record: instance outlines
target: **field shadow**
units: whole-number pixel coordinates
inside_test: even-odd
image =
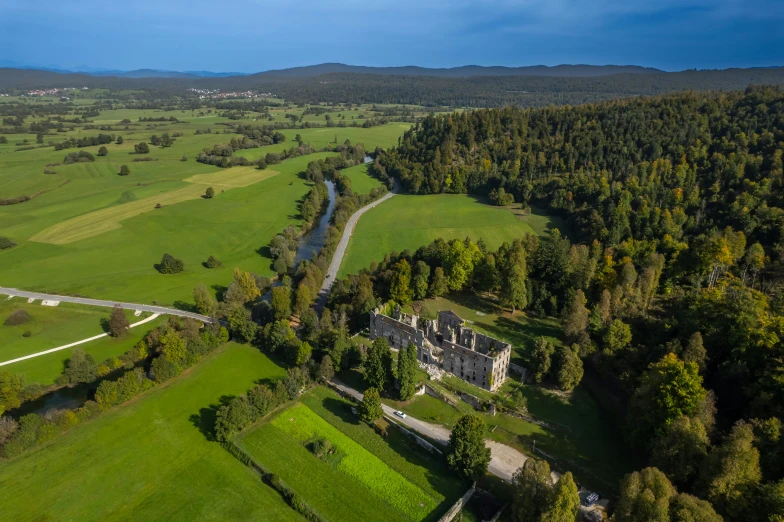
[[[201,408],[198,413],[190,415],[189,420],[205,437],[208,441],[216,441],[215,426],[218,410],[223,406],[229,403],[234,397],[224,395],[219,400],[219,404]]]
[[[445,297],[461,306],[487,314],[497,314],[502,313],[502,308],[490,299],[473,293],[459,292],[454,292]]]
[[[99,321],[100,326],[103,332],[108,334],[110,331],[110,322],[108,318],[101,318]]]
[[[228,288],[227,286],[216,284],[210,286],[210,288],[215,292],[217,301],[223,301],[224,296]]]
[[[343,400],[332,398],[325,398],[322,402],[324,408],[347,424],[355,425],[359,425],[360,423],[358,416],[353,413],[351,409],[351,404]]]
[[[183,311],[194,313],[198,313],[198,310],[195,305],[179,300],[173,302],[173,304],[176,309]]]
[[[273,258],[269,245],[265,245],[257,249],[256,252],[257,254],[266,259],[272,260]]]

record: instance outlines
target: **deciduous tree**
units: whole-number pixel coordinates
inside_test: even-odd
[[[485,426],[484,421],[479,417],[473,414],[466,414],[458,420],[451,433],[449,443],[446,451],[447,461],[451,469],[468,480],[477,480],[486,474],[490,460],[490,450],[484,443]]]
[[[115,305],[112,310],[109,321],[109,332],[112,337],[121,337],[126,334],[130,326],[123,308],[118,305]]]
[[[360,417],[364,422],[371,423],[383,416],[383,412],[379,392],[377,388],[371,387],[365,390],[362,402],[360,404],[358,409]]]

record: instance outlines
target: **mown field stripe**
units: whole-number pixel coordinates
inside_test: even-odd
[[[29,241],[62,245],[95,236],[121,227],[121,221],[155,210],[157,205],[164,206],[201,198],[206,190],[204,186],[211,186],[217,190],[226,190],[248,186],[265,180],[277,175],[278,171],[268,169],[261,171],[248,167],[246,168],[237,168],[215,173],[195,175],[184,180],[190,185],[166,193],[137,200],[86,213],[51,226],[31,237]]]

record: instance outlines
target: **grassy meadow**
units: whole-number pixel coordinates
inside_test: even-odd
[[[30,304],[24,299],[16,297],[9,300],[0,297],[0,362],[6,361],[60,346],[98,335],[105,332],[102,322],[109,319],[111,309],[64,303],[54,307],[46,307],[37,302]],[[62,373],[65,363],[71,356],[73,347],[34,358],[2,366],[3,370],[22,375],[28,383],[50,384]],[[120,355],[134,346],[149,331],[165,321],[165,316],[131,329],[123,338],[104,337],[78,346],[98,362]],[[26,310],[31,318],[27,323],[14,326],[2,324],[6,317],[18,309]],[[125,311],[130,324],[138,322],[151,315],[145,312],[137,318],[132,311]]]
[[[272,489],[265,485],[254,472],[235,459],[217,443],[208,441],[201,429],[213,421],[214,411],[210,408],[224,396],[244,393],[256,380],[281,376],[284,371],[253,347],[229,344],[174,380],[76,427],[47,445],[0,464],[0,512],[6,520],[261,520],[288,521],[302,520]]]
[[[373,189],[385,186],[379,180],[373,177],[368,174],[368,164],[363,164],[347,168],[341,171],[341,175],[348,177],[351,181],[352,192],[356,194],[369,194]]]
[[[319,153],[294,158],[260,171],[254,167],[219,168],[194,161],[201,149],[224,143],[237,136],[224,125],[230,123],[259,125],[288,121],[286,114],[302,114],[305,108],[293,108],[276,101],[268,119],[249,111],[244,119],[233,121],[216,108],[198,111],[117,109],[100,111],[86,130],[83,124],[64,124],[68,132],[46,133],[44,142],[110,133],[123,137],[123,144],[107,143],[108,156],[97,157],[99,146],[54,151],[52,146],[37,146],[35,134],[7,134],[8,143],[0,145],[0,198],[36,196],[26,202],[0,207],[0,236],[12,239],[18,246],[0,252],[1,284],[25,289],[167,305],[190,302],[193,287],[201,281],[217,292],[228,282],[234,266],[262,275],[272,275],[271,260],[264,250],[271,238],[289,224],[300,225],[299,204],[311,187],[300,175],[310,161],[335,154]],[[282,143],[234,152],[251,160],[296,146],[295,135],[317,148],[332,147],[347,140],[364,143],[367,149],[392,146],[410,124],[394,123],[372,127],[329,127],[281,130],[287,139]],[[379,116],[370,106],[336,110],[329,113],[334,120],[361,125],[367,118]],[[162,133],[182,133],[170,148],[150,147],[150,154],[132,155],[134,145]],[[153,269],[165,252],[185,261],[185,273],[163,276]],[[94,162],[60,165],[67,153],[85,149],[96,157]],[[201,265],[211,254],[223,261],[223,268],[208,270]],[[173,117],[180,122],[138,122],[139,118]],[[101,94],[93,91],[78,94],[78,104],[92,103],[89,96]],[[324,115],[307,114],[302,121],[324,124]],[[217,196],[208,201],[201,196],[212,186]],[[130,176],[118,176],[122,164],[130,167]],[[155,160],[133,162],[141,157]],[[25,122],[45,119],[37,116]],[[56,174],[44,174],[45,167]]]
[[[475,240],[482,238],[492,250],[497,248],[505,241],[510,241],[525,234],[543,233],[547,230],[544,223],[549,217],[536,213],[524,219],[518,219],[509,209],[487,205],[469,195],[440,194],[422,196],[416,195],[398,195],[368,211],[358,223],[350,242],[339,275],[343,276],[356,273],[360,270],[369,266],[372,261],[381,261],[386,253],[394,251],[401,252],[406,249],[413,251],[437,238],[452,239],[463,239],[468,236]],[[528,220],[535,221],[540,232],[536,232]]]
[[[443,464],[420,450],[392,426],[384,439],[358,420],[351,410],[351,404],[327,388],[317,388],[310,391],[297,403],[239,437],[239,443],[255,460],[280,477],[326,520],[342,521],[386,520],[403,522],[408,521],[435,520],[448,508],[467,486],[458,480],[451,479]],[[307,448],[317,439],[328,439],[336,450],[321,460]]]

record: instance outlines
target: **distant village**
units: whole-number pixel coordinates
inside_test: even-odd
[[[269,97],[276,97],[273,93],[259,93],[250,90],[241,92],[222,92],[216,89],[212,90],[206,89],[189,88],[188,91],[199,94],[199,99],[220,99],[243,98],[251,98],[260,97],[264,98]]]

